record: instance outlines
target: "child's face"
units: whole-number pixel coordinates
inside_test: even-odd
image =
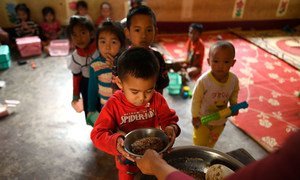
[[[45,18],[46,22],[53,22],[54,18],[54,15],[51,13],[49,13],[45,15]]]
[[[76,46],[83,49],[88,46],[89,42],[90,44],[91,36],[91,32],[86,28],[82,26],[78,25],[76,26],[74,26],[71,36],[72,41],[74,44]]]
[[[17,11],[17,15],[20,20],[23,21],[27,21],[29,17],[28,18],[28,14],[24,11],[19,11],[21,10]]]
[[[88,10],[86,8],[82,7],[78,7],[77,9],[78,15],[83,16],[85,16],[87,14]]]
[[[191,40],[192,41],[197,41],[199,39],[200,33],[196,30],[191,27],[189,29],[189,34],[188,32],[189,37]]]
[[[110,59],[111,57],[115,57],[119,51],[121,47],[121,44],[118,38],[115,34],[108,31],[103,31],[105,32],[101,32],[98,37],[98,46],[101,56],[105,58],[106,59]]]
[[[236,60],[234,58],[231,49],[227,48],[215,48],[208,59],[208,63],[211,67],[211,70],[213,75],[218,81],[223,82],[225,81],[226,83],[227,78],[230,68],[234,65]]]
[[[126,35],[128,39],[130,39],[132,46],[137,47],[149,47],[152,43],[154,40],[156,33],[156,29],[154,25],[151,17],[147,15],[138,14],[138,15],[133,16],[132,19],[131,24],[129,30],[127,27],[125,30]]]
[[[147,104],[151,99],[153,95],[155,87],[156,82],[156,78],[155,76],[151,78],[148,79],[136,78],[130,75],[128,75],[121,82],[119,78],[117,78],[117,84],[122,91],[123,91],[126,98],[129,102],[136,106],[142,106]]]
[[[111,11],[110,7],[106,4],[105,4],[100,8],[100,12],[103,17],[107,17],[106,18],[111,16]]]

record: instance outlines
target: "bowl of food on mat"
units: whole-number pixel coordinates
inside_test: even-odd
[[[124,143],[124,147],[125,151],[132,155],[136,157],[140,157],[144,154],[147,149],[152,149],[158,152],[158,153],[162,153],[164,152],[168,149],[169,145],[169,139],[167,135],[161,130],[156,128],[142,128],[131,131],[125,137]]]

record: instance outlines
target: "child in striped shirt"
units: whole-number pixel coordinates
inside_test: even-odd
[[[17,37],[34,36],[39,35],[39,30],[38,26],[35,22],[31,20],[30,14],[30,10],[26,5],[26,4],[21,3],[23,4],[18,4],[15,8],[16,13],[18,17],[18,20],[15,26],[15,32]]]
[[[113,77],[112,72],[113,64],[114,60],[117,56],[125,47],[125,35],[120,25],[119,27],[116,23],[110,22],[104,22],[99,28],[97,34],[97,47],[101,55],[91,63],[90,70],[90,75],[88,93],[88,118],[87,123],[92,126],[94,126],[94,123],[101,109],[106,102],[113,93],[112,80]],[[97,109],[97,104],[99,104],[99,99],[101,107]]]

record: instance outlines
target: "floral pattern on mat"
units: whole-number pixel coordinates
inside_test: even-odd
[[[233,30],[233,32],[242,37],[248,40],[258,46],[264,49],[270,53],[282,59],[293,66],[299,70],[300,70],[300,30],[298,33],[297,31],[292,33],[285,32],[280,30],[276,30],[254,31],[245,31]]]

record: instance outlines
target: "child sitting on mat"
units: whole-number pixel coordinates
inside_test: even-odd
[[[63,30],[62,30],[60,22],[56,19],[55,12],[53,8],[47,6],[42,9],[43,18],[44,20],[40,25],[42,32],[42,44],[46,53],[49,53],[49,45],[51,40],[59,39],[59,36],[62,34]]]
[[[203,25],[201,24],[193,23],[189,26],[189,30],[188,34],[189,38],[187,42],[187,56],[186,60],[181,66],[181,73],[184,74],[188,75],[188,78],[193,79],[197,78],[201,73],[202,72],[203,60],[205,51],[205,47],[203,42],[200,36],[201,36],[203,29]]]
[[[30,10],[26,5],[26,4],[21,3],[23,4],[18,4],[15,8],[15,10],[17,14],[18,19],[16,24],[15,27],[15,32],[17,37],[34,36],[39,35],[39,30],[38,26],[35,22],[31,20],[30,11]]]

